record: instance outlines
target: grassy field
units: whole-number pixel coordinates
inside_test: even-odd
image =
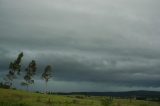
[[[127,99],[116,99],[110,100],[109,98],[105,97],[99,97],[89,96],[91,97],[80,95],[71,96],[53,95],[48,95],[44,94],[34,93],[23,91],[18,90],[4,89],[0,89],[0,106],[160,106],[160,103],[155,102],[145,101],[133,100],[131,101]]]

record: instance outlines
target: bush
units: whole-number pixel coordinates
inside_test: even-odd
[[[104,98],[101,100],[101,104],[104,106],[110,106],[112,104],[112,100],[110,99]]]
[[[4,102],[0,102],[0,106],[30,106],[28,104],[22,103],[16,103]]]
[[[78,104],[80,102],[78,100],[74,99],[73,99],[72,103],[74,104]]]
[[[52,104],[53,103],[49,97],[47,103],[48,104]]]
[[[138,106],[148,106],[148,104],[141,104]]]
[[[5,84],[1,82],[0,84],[0,88],[10,89],[10,85]]]
[[[79,99],[84,99],[84,96],[74,96]]]
[[[37,97],[36,101],[39,102],[41,102],[41,97]]]

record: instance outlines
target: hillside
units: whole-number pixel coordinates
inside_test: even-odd
[[[23,91],[18,90],[4,89],[0,89],[0,106],[159,106],[160,104],[156,102],[144,101],[135,100],[125,99],[113,99],[113,100],[108,97],[94,96],[75,95],[65,95],[67,96],[61,95],[50,95],[35,93]]]

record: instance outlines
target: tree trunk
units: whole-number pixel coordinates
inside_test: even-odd
[[[28,90],[28,84],[27,86],[27,92]]]
[[[46,81],[45,92],[47,95],[47,83]]]
[[[9,85],[11,89],[13,86],[13,81],[9,81]]]

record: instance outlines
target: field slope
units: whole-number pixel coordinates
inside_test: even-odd
[[[50,95],[35,93],[23,91],[17,90],[5,89],[1,89],[0,87],[0,106],[160,106],[160,104],[156,102],[144,101],[133,100],[131,101],[127,99],[114,99],[112,100],[106,97],[100,97],[90,96],[76,95],[72,96],[54,95]]]

